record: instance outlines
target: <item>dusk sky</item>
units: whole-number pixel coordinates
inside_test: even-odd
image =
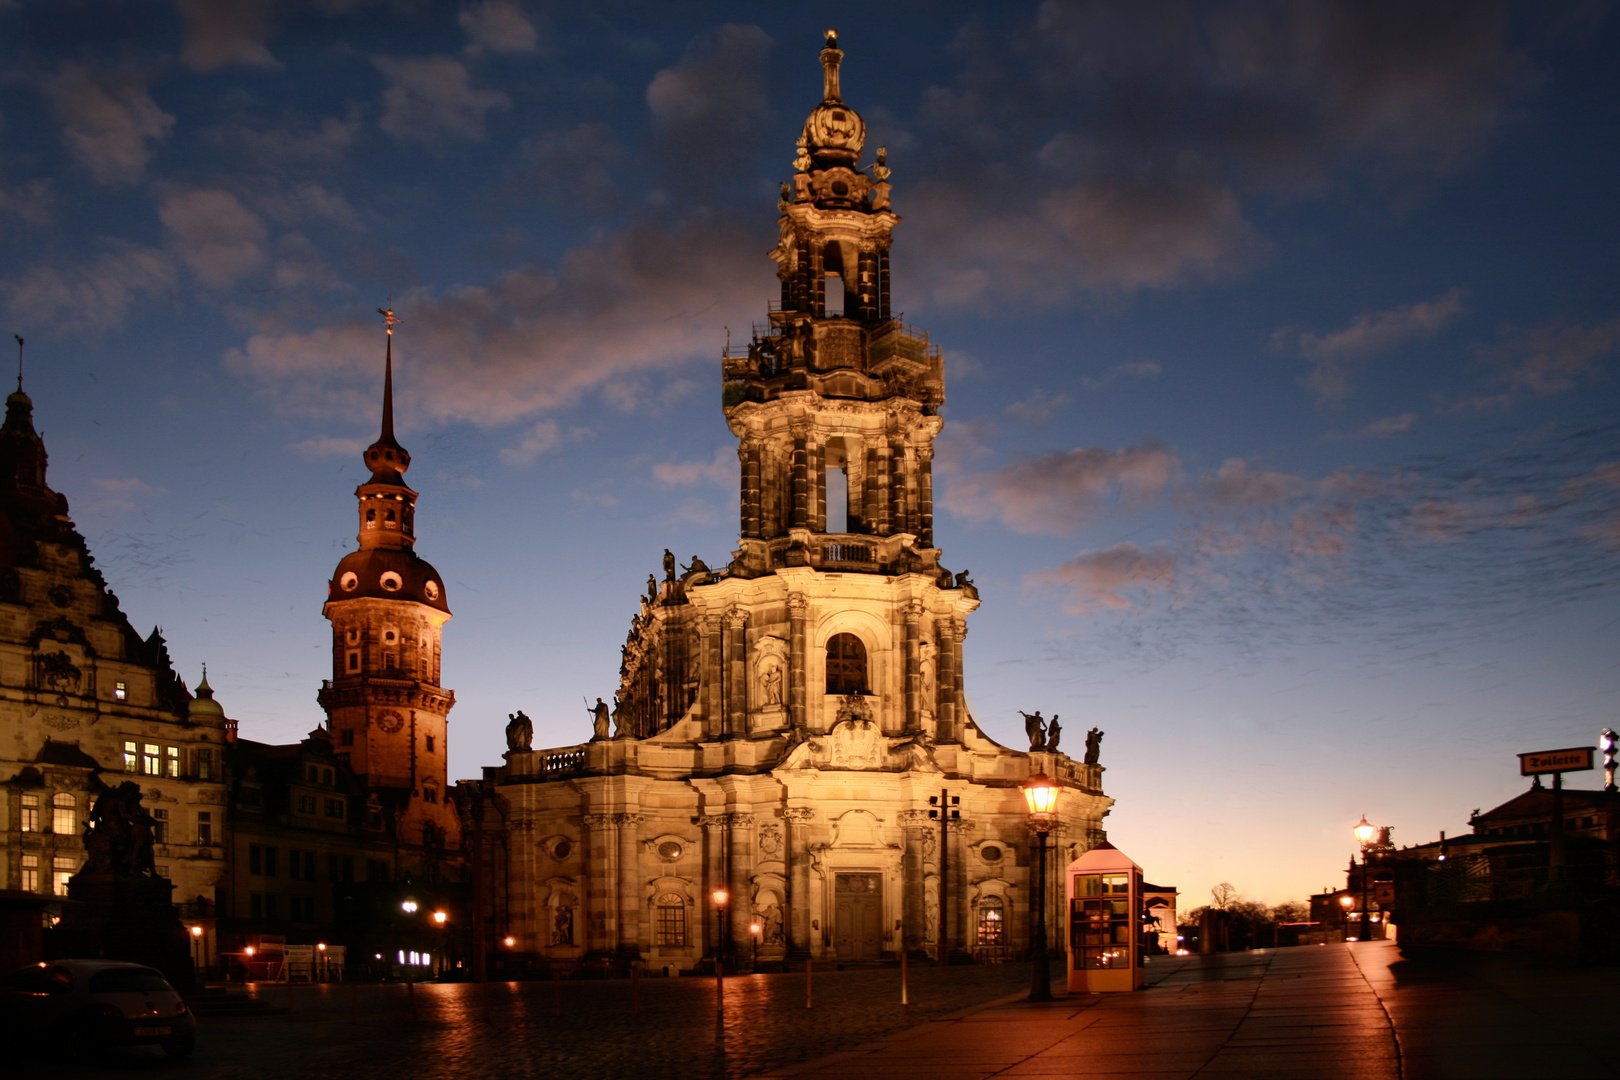
[[[737,457],[720,412],[719,359],[774,299],[775,201],[805,115],[820,101],[822,31],[839,29],[844,93],[894,170],[894,308],[945,348],[948,402],[936,469],[936,543],[982,592],[964,649],[972,713],[989,736],[1022,750],[1020,709],[1060,714],[1071,753],[1100,726],[1110,840],[1195,907],[1218,881],[1272,904],[1339,882],[1363,813],[1405,845],[1465,831],[1468,814],[1523,791],[1515,753],[1590,744],[1620,717],[1620,398],[1615,377],[1620,335],[1620,16],[1605,3],[1392,2],[717,4],[0,0],[0,330],[27,338],[25,384],[51,456],[50,476],[137,629],[161,625],[181,674],[194,686],[201,667],[247,738],[293,742],[324,720],[314,695],[331,668],[325,582],[354,539],[361,450],[377,435],[384,341],[376,309],[393,300],[399,440],[412,452],[419,552],[442,572],[454,616],[443,636],[452,780],[499,762],[508,712],[534,717],[537,748],[589,737],[582,697],[611,699],[636,597],[666,548],[724,566],[737,536]]]

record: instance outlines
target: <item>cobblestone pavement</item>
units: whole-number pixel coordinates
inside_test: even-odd
[[[265,1078],[500,1078],[542,1077],[730,1080],[846,1049],[1027,990],[1031,970],[1026,964],[911,968],[908,1005],[901,1005],[898,968],[814,971],[814,1007],[806,1010],[804,972],[726,978],[724,1025],[717,1030],[714,978],[649,978],[639,981],[640,1013],[633,1010],[632,985],[628,980],[488,984],[488,1009],[474,984],[357,986],[296,986],[290,1014],[202,1018],[195,1058],[183,1065],[170,1064],[155,1048],[120,1049],[77,1059],[45,1053],[15,1063],[21,1076],[48,1076],[55,1080],[140,1074],[250,1080]],[[251,991],[284,1010],[286,987],[260,986]]]

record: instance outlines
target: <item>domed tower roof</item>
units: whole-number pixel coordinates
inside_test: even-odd
[[[844,54],[837,46],[837,30],[827,30],[826,43],[820,55],[824,71],[824,98],[806,120],[800,140],[803,153],[809,156],[811,167],[820,168],[841,165],[853,167],[861,155],[866,137],[866,127],[860,115],[842,101],[839,82],[839,67]]]
[[[208,682],[206,666],[204,664],[202,677],[195,689],[195,695],[188,705],[188,714],[192,717],[206,716],[211,717],[224,717],[224,709],[214,698],[212,689]]]
[[[362,598],[416,602],[449,613],[443,579],[432,565],[409,549],[376,547],[348,553],[339,563],[329,583],[328,602]]]

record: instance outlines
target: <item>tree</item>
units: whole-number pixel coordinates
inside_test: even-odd
[[[1220,910],[1227,910],[1236,902],[1242,898],[1237,889],[1230,882],[1222,882],[1211,890],[1211,906]]]
[[[1296,900],[1289,900],[1272,906],[1270,910],[1270,920],[1275,923],[1292,923],[1309,921],[1310,909],[1306,903]]]

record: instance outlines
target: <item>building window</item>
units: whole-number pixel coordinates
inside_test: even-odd
[[[990,896],[982,899],[978,907],[977,932],[976,939],[979,946],[1002,946],[1006,945],[1005,924],[1005,909],[1003,900],[999,897]]]
[[[180,767],[179,748],[175,746],[165,747],[164,776],[171,778],[178,778],[180,774]]]
[[[861,641],[854,634],[842,633],[833,636],[827,643],[826,664],[826,693],[832,695],[857,695],[867,693],[867,666],[866,651]]]
[[[313,795],[299,794],[295,796],[296,808],[299,813],[305,813],[313,815],[316,811],[316,799]]]
[[[662,947],[683,947],[686,943],[686,907],[684,899],[676,893],[667,893],[659,896],[656,901],[657,912],[655,945]]]
[[[315,852],[309,851],[290,850],[289,855],[289,876],[294,880],[302,880],[311,881],[315,880]]]
[[[39,892],[39,856],[25,853],[21,858],[21,889],[28,892]]]
[[[426,747],[425,748],[427,753],[433,753],[435,749],[435,735],[426,735],[425,738]]]
[[[354,746],[354,731],[351,729],[346,729],[341,732],[341,745],[346,746]]]
[[[53,894],[65,897],[68,893],[68,882],[76,870],[75,859],[70,856],[56,856],[53,860]]]
[[[422,798],[425,803],[434,804],[438,803],[438,790],[435,784],[424,784],[422,791]]]
[[[156,808],[151,812],[154,818],[153,835],[154,842],[160,844],[167,844],[169,837],[169,811],[164,808]]]
[[[259,875],[263,874],[262,861],[262,847],[257,844],[250,844],[248,850],[249,873],[253,875]]]
[[[263,917],[263,904],[264,896],[260,893],[255,892],[250,894],[250,918],[259,919]]]
[[[212,779],[213,767],[213,757],[211,749],[198,749],[197,754],[197,779],[206,780]]]
[[[21,813],[20,828],[22,832],[39,832],[39,795],[26,793],[21,796]]]
[[[161,747],[156,744],[143,744],[142,763],[141,771],[143,775],[156,776],[160,775],[160,761]]]
[[[329,768],[323,768],[321,775],[321,782],[329,787],[333,784],[334,776],[333,770]]]
[[[137,773],[139,765],[139,756],[137,743],[133,741],[125,741],[123,754],[124,772],[129,773]]]
[[[202,846],[209,846],[213,844],[212,823],[211,812],[197,812],[197,845]]]
[[[72,836],[77,835],[76,797],[67,793],[59,793],[54,795],[52,800],[53,810],[52,829],[58,835]]]
[[[345,817],[345,801],[342,799],[326,798],[325,803],[325,816],[332,819],[341,820]]]
[[[114,689],[114,696],[116,700],[124,701],[128,698],[127,684],[122,681],[116,681]]]

